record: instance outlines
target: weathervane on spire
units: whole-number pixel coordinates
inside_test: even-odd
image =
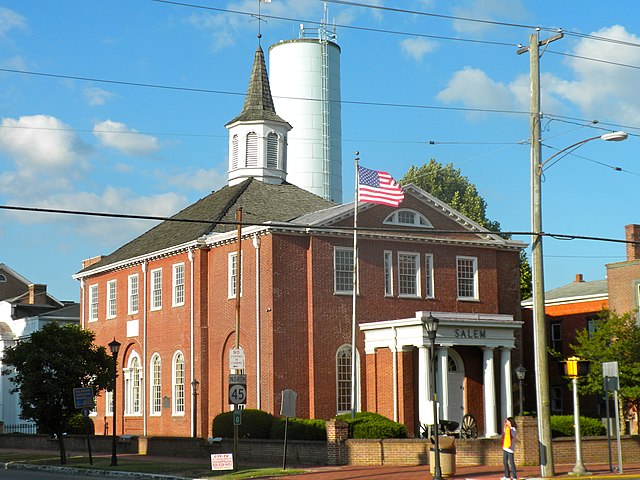
[[[261,17],[261,3],[269,3],[272,1],[270,0],[258,0],[258,17],[257,15],[258,23],[258,39],[259,43],[262,36],[261,33],[261,24],[260,22],[264,20]]]

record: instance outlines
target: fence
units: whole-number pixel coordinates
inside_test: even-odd
[[[2,433],[11,433],[32,434],[37,434],[37,428],[35,424],[25,423],[21,424],[4,424],[2,429]]]

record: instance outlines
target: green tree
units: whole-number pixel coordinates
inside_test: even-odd
[[[486,211],[487,206],[486,202],[479,194],[475,185],[470,182],[468,178],[462,175],[460,169],[455,169],[451,163],[444,166],[432,158],[428,163],[418,167],[412,166],[400,181],[401,185],[411,183],[421,188],[465,215],[487,229],[496,232],[500,232],[500,223],[487,218]],[[524,251],[520,252],[520,285],[521,299],[530,298],[532,291],[532,278],[531,269]]]
[[[602,362],[618,361],[619,385],[619,396],[623,405],[622,414],[629,409],[638,409],[640,405],[640,328],[636,322],[636,312],[630,312],[622,315],[606,310],[602,310],[595,333],[584,329],[577,332],[575,345],[571,345],[575,355],[584,360],[590,361],[590,374],[580,381],[580,389],[583,393],[603,395],[604,391],[602,372]]]
[[[113,362],[111,357],[103,346],[94,345],[94,334],[75,325],[60,326],[56,323],[48,323],[40,330],[32,333],[30,338],[20,341],[16,345],[6,349],[2,361],[7,368],[2,373],[9,376],[15,386],[11,391],[20,395],[21,418],[33,420],[41,433],[56,434],[59,443],[61,464],[66,464],[66,452],[63,439],[63,434],[69,421],[77,412],[74,404],[73,389],[80,387],[92,387],[97,395],[99,390],[112,387],[113,379]]]

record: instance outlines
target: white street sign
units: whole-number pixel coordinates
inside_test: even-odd
[[[243,370],[245,367],[245,357],[243,349],[239,348],[240,349],[230,349],[230,353],[229,362],[231,370]]]

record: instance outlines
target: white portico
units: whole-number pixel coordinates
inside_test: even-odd
[[[398,378],[397,353],[417,349],[417,405],[417,416],[420,425],[432,423],[431,393],[432,389],[430,343],[423,321],[430,313],[440,321],[435,342],[435,353],[440,419],[459,422],[466,412],[484,419],[484,437],[498,436],[497,405],[499,404],[502,419],[512,414],[511,350],[515,347],[515,330],[521,328],[522,322],[514,321],[512,315],[496,314],[480,314],[445,312],[420,312],[413,318],[365,323],[359,325],[364,334],[366,355],[375,355],[378,349],[389,349],[392,354],[391,377],[377,379],[377,383],[392,382],[394,420],[398,418],[398,405],[403,402],[397,398],[399,390],[398,383],[407,379]]]

